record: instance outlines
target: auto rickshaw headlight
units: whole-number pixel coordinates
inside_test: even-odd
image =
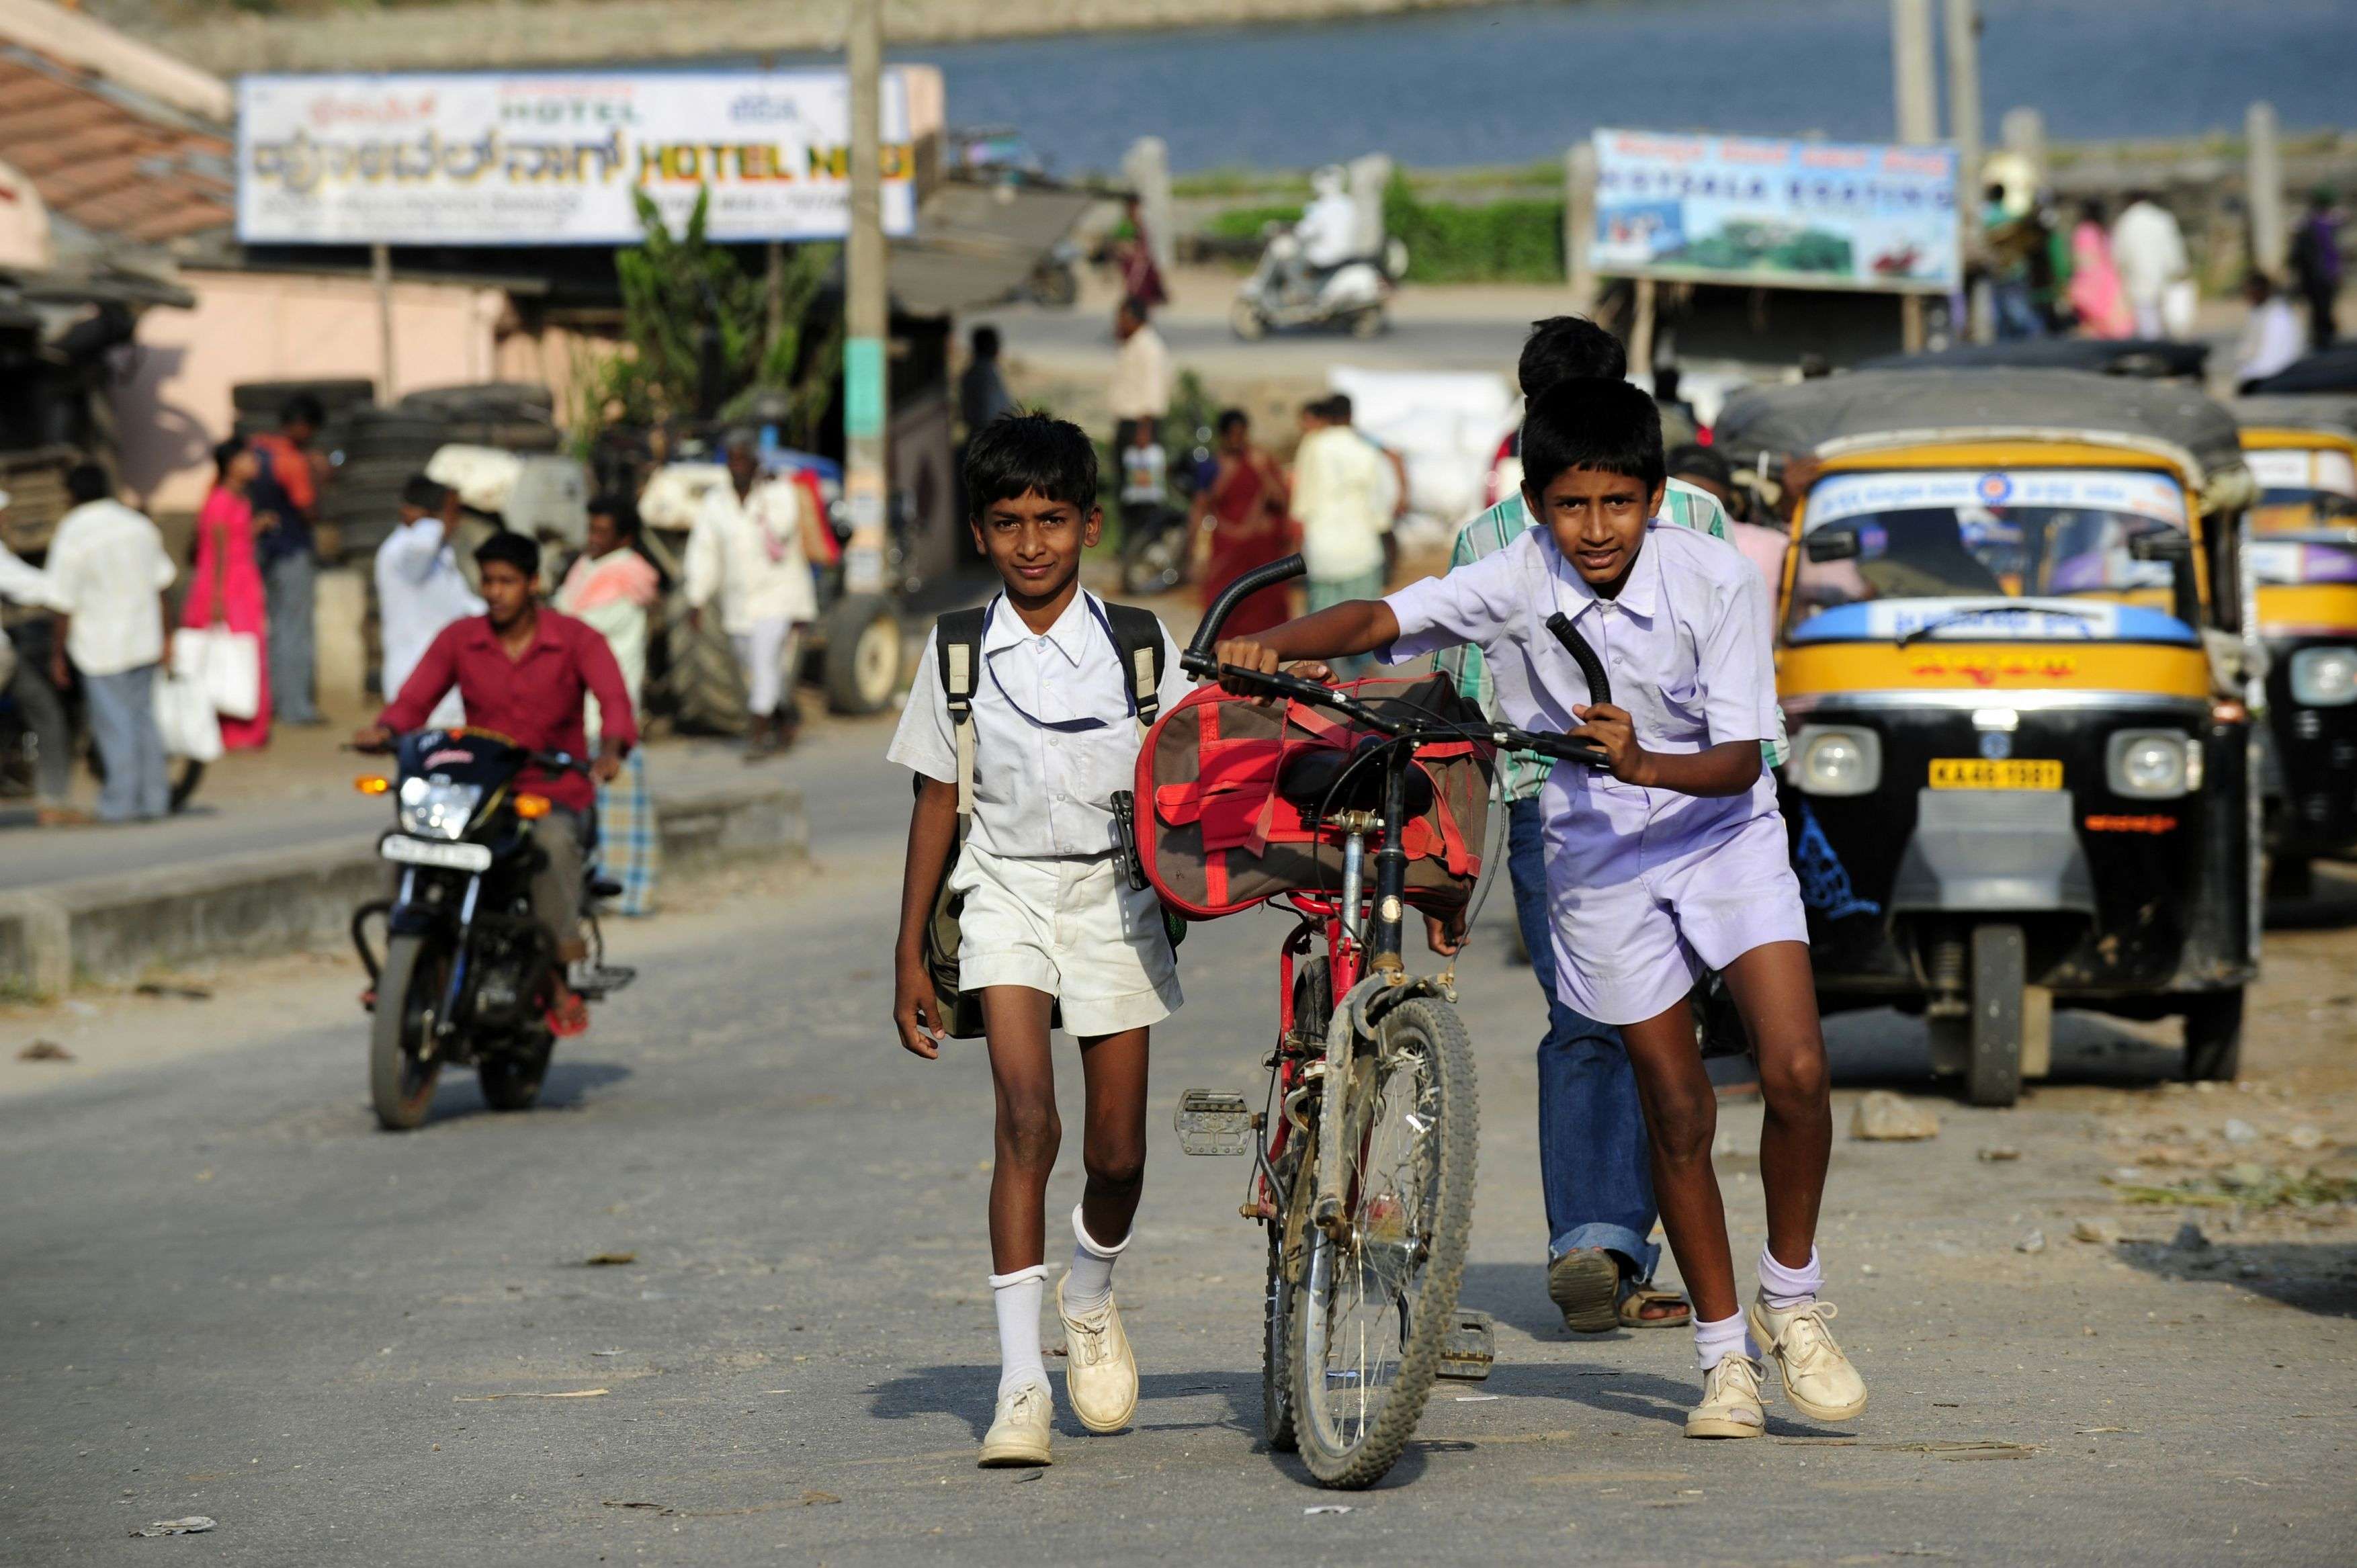
[[[2114,733],[2107,745],[2107,780],[2114,794],[2141,800],[2176,799],[2186,795],[2194,785],[2195,776],[2191,762],[2191,741],[2183,732],[2171,730],[2136,730]]]
[[[1806,793],[1822,796],[1856,796],[1870,793],[1878,786],[1881,771],[1881,748],[1878,736],[1872,730],[1843,726],[1804,725],[1795,741],[1789,776],[1795,786]]]
[[[2295,702],[2310,706],[2340,706],[2357,702],[2357,647],[2314,647],[2295,652],[2290,660],[2290,690]]]

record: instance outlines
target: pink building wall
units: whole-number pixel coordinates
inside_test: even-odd
[[[179,280],[199,296],[193,310],[155,309],[142,316],[132,373],[115,393],[125,485],[153,515],[191,514],[199,507],[211,474],[210,448],[228,435],[234,421],[231,388],[242,382],[307,378],[380,378],[379,315],[373,286],[362,277],[183,269]],[[465,285],[401,282],[393,285],[395,396],[419,388],[494,379],[501,360],[494,337],[508,299],[500,289]]]

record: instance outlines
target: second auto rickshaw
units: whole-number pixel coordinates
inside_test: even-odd
[[[1797,496],[1779,615],[1779,687],[1794,743],[1782,786],[1825,1010],[1891,1004],[1927,1017],[1936,1069],[1963,1075],[1973,1103],[2006,1104],[2047,1068],[2052,1005],[2184,1020],[2188,1078],[2232,1079],[2238,1062],[2244,985],[2255,975],[2257,832],[2251,791],[2250,650],[2243,631],[2238,517],[2251,492],[2233,419],[2217,403],[2186,389],[2058,371],[1938,370],[1864,373],[1739,393],[1722,413],[1717,440],[1738,460],[1783,457]]]

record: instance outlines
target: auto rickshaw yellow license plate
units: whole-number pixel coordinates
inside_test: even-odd
[[[2053,759],[1933,758],[1929,765],[1929,787],[1937,789],[2060,789],[2063,784],[2062,762]]]

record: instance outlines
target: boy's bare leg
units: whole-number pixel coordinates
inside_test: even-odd
[[[1689,1005],[1683,997],[1665,1011],[1641,1022],[1622,1026],[1621,1035],[1633,1069],[1650,1136],[1652,1168],[1662,1222],[1698,1322],[1719,1322],[1739,1312],[1722,1200],[1710,1159],[1716,1130],[1717,1098],[1697,1049]]]
[[[996,1155],[988,1205],[994,1273],[1004,1276],[1044,1262],[1044,1203],[1046,1188],[1061,1143],[1049,1036],[1053,999],[1045,993],[1022,986],[989,986],[980,992],[996,1102]]]
[[[1103,1244],[1116,1247],[1128,1236],[1142,1192],[1145,1156],[1149,1030],[1142,1028],[1080,1040],[1086,1097],[1083,1155],[1086,1176],[1081,1212],[1089,1235]]]
[[[1767,1212],[1769,1250],[1779,1263],[1796,1270],[1809,1266],[1827,1171],[1832,1136],[1828,1071],[1806,944],[1786,941],[1764,944],[1740,955],[1724,972],[1727,984],[1757,1046],[1764,1112],[1760,1162]]]

